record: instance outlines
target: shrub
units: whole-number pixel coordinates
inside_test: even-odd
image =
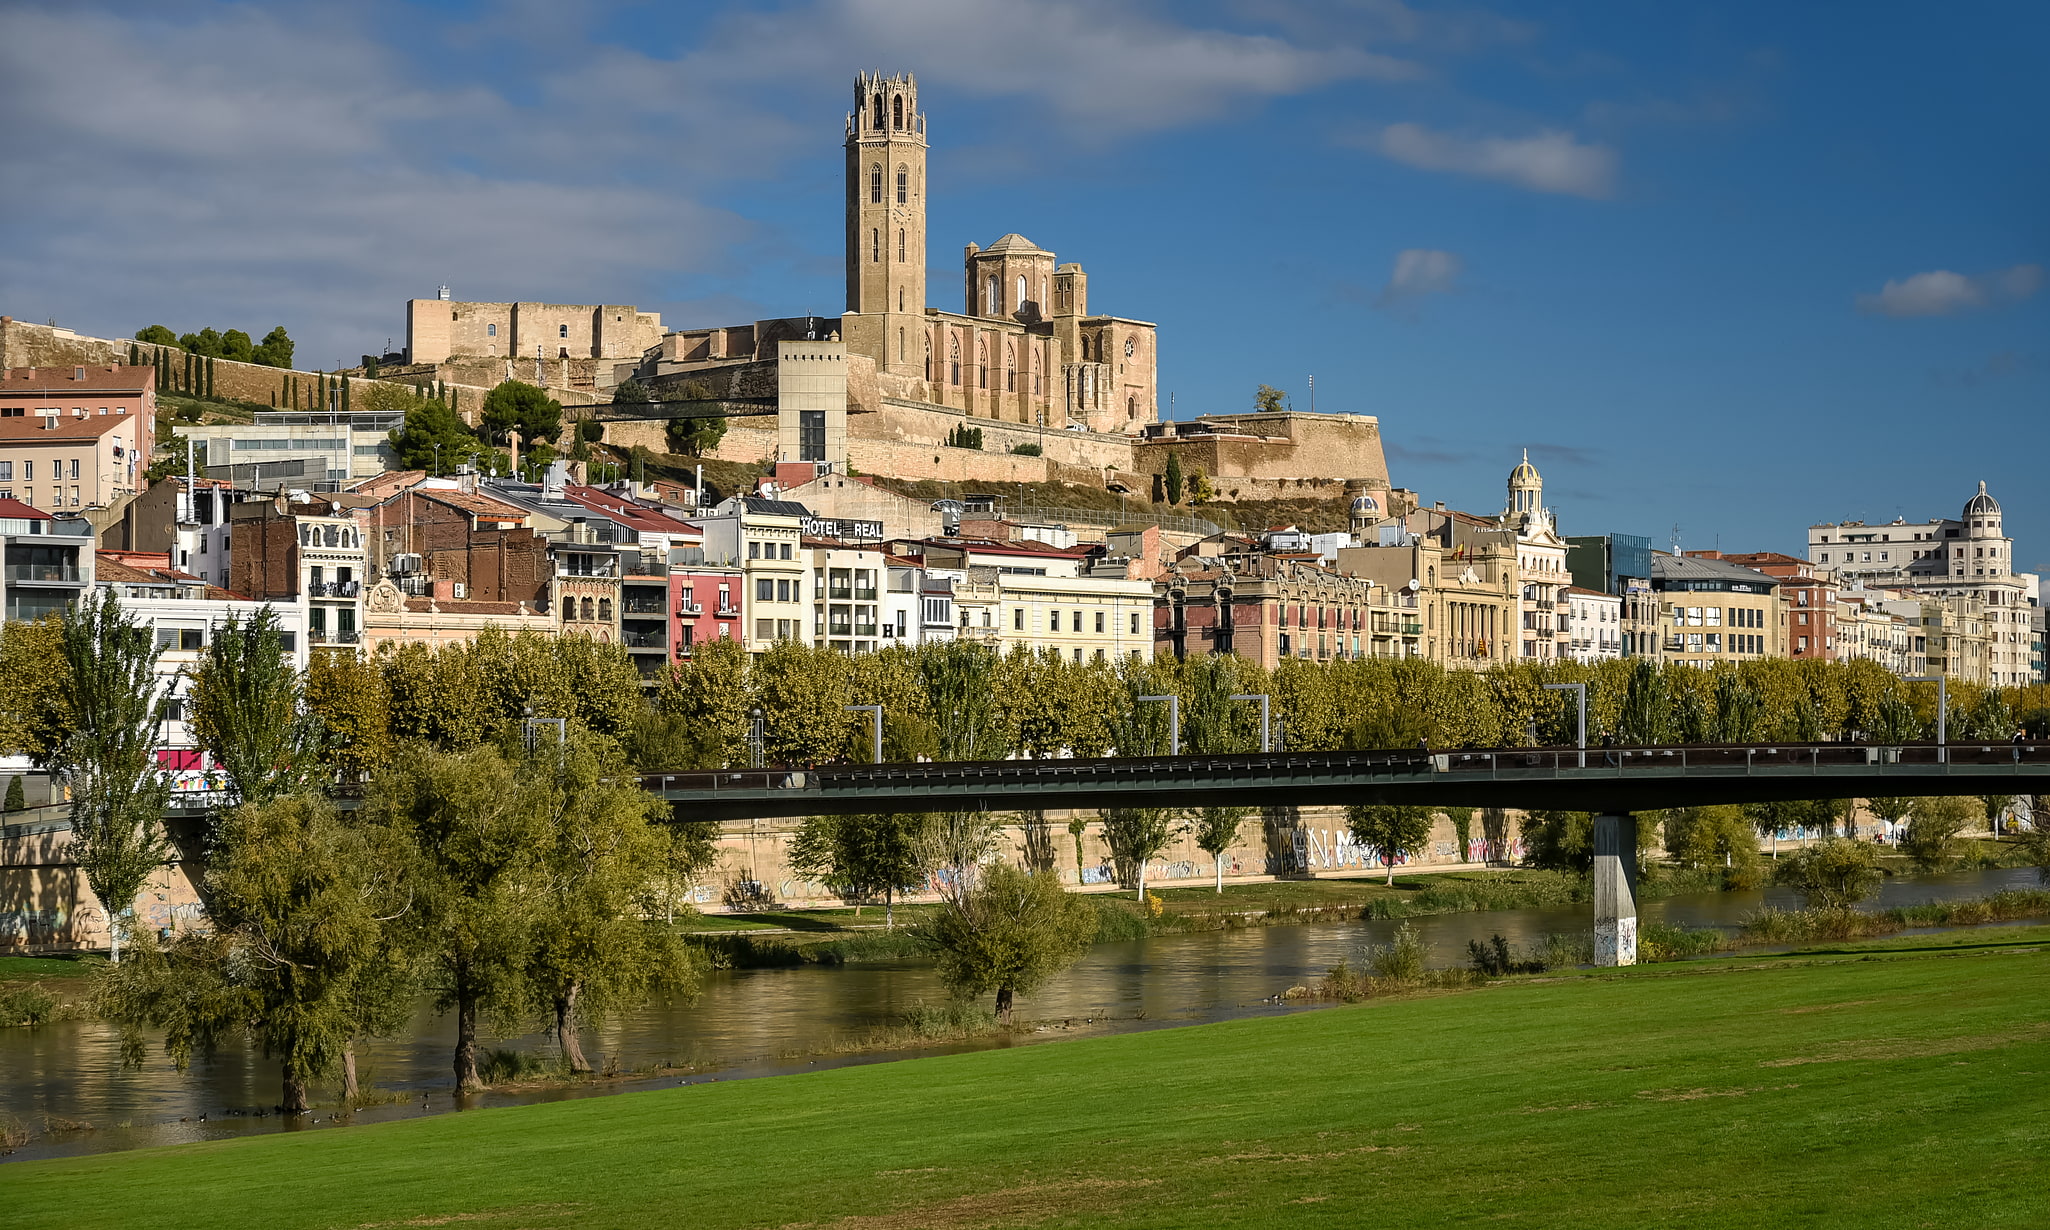
[[[1727,946],[1727,941],[1721,932],[1713,928],[1691,929],[1660,922],[1648,922],[1641,925],[1639,933],[1639,958],[1646,962],[1664,962],[1716,952]]]
[[[1794,889],[1810,909],[1848,910],[1867,895],[1881,879],[1873,846],[1850,839],[1831,837],[1779,859],[1774,869],[1775,880]]]
[[[1042,447],[1036,443],[1027,442],[1014,445],[1010,451],[1013,455],[1037,457],[1043,454]]]
[[[1405,921],[1397,929],[1391,943],[1371,947],[1368,952],[1370,966],[1377,977],[1397,986],[1412,986],[1422,982],[1424,974],[1424,948],[1421,940],[1409,924]]]
[[[1573,968],[1592,964],[1594,959],[1592,931],[1577,931],[1568,933],[1551,933],[1547,937],[1534,958],[1543,970]]]
[[[1500,977],[1505,975],[1542,972],[1545,967],[1543,960],[1518,960],[1513,948],[1498,932],[1486,942],[1471,940],[1468,945],[1469,964],[1474,973],[1487,977]]]
[[[1953,797],[1917,798],[1912,805],[1908,822],[1900,843],[1902,850],[1923,871],[1938,870],[1949,864],[1958,853],[1957,835],[1966,825],[1974,809],[1972,800]]]
[[[540,1055],[509,1049],[487,1049],[479,1064],[479,1077],[487,1085],[534,1079],[551,1074],[554,1070],[551,1064]]]
[[[983,447],[983,432],[981,428],[960,424],[950,430],[944,441],[947,446],[980,451]]]
[[[942,1040],[986,1034],[999,1028],[994,1014],[978,1004],[953,1000],[936,1006],[918,1000],[904,1014],[904,1026],[919,1039]]]
[[[55,997],[43,989],[38,982],[0,992],[0,1026],[39,1026],[54,1019],[58,1004]]]

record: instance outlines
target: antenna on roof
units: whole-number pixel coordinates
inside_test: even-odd
[[[1676,555],[1680,554],[1681,534],[1681,526],[1676,522],[1672,527],[1670,538],[1671,552]]]

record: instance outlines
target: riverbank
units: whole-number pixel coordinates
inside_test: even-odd
[[[2050,1089],[2019,1074],[2050,1066],[2050,1033],[2037,992],[2050,971],[2050,927],[1918,937],[1616,971],[1498,980],[1480,988],[1276,1017],[355,1128],[4,1166],[0,1186],[13,1227],[202,1226],[235,1209],[275,1226],[476,1224],[745,1227],[799,1223],[871,1228],[1010,1224],[1068,1217],[1094,1225],[1397,1226],[1515,1217],[1521,1224],[1636,1227],[1682,1219],[1690,1226],[2027,1224],[2040,1204],[2040,1157],[2050,1141]]]

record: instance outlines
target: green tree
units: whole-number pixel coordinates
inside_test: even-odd
[[[540,387],[508,379],[494,387],[486,397],[481,418],[481,425],[486,435],[494,441],[506,441],[511,433],[517,431],[527,447],[554,441],[561,431],[562,407]]]
[[[640,1003],[655,989],[686,993],[695,990],[703,961],[667,927],[644,915],[642,907],[657,896],[666,842],[650,820],[668,809],[639,786],[615,752],[605,756],[591,737],[583,734],[565,746],[543,741],[518,765],[523,776],[542,784],[539,802],[547,821],[539,856],[537,900],[525,980],[533,1000],[545,1016],[571,1073],[590,1072],[578,1031],[599,1025],[608,1013]]]
[[[61,634],[61,661],[55,662],[60,706],[69,716],[69,729],[42,755],[43,766],[70,791],[71,854],[108,916],[113,961],[119,963],[121,944],[136,898],[170,853],[161,818],[170,796],[170,780],[158,771],[154,754],[158,705],[157,650],[150,628],[125,613],[112,589],[91,594],[65,609]]]
[[[787,860],[794,871],[829,887],[857,907],[881,897],[886,909],[886,929],[894,928],[894,897],[897,892],[919,882],[923,871],[919,835],[930,819],[920,814],[876,813],[841,816],[814,816],[804,820],[788,847]]]
[[[1417,806],[1379,805],[1356,805],[1347,807],[1347,825],[1356,842],[1376,848],[1387,869],[1386,882],[1392,886],[1394,865],[1403,857],[1420,853],[1426,848],[1434,823],[1434,814],[1429,808]]]
[[[1957,854],[1957,836],[1968,823],[1975,808],[1972,799],[1938,796],[1917,798],[1914,802],[1899,846],[1922,871],[1937,871],[1948,865]]]
[[[254,349],[251,361],[260,365],[289,369],[292,365],[295,345],[282,325],[272,328]]]
[[[497,472],[503,468],[500,456],[477,437],[453,410],[437,400],[421,398],[399,385],[381,382],[365,394],[365,411],[404,414],[403,426],[390,432],[388,437],[401,467],[439,474],[452,471],[465,462],[488,472]]]
[[[1205,807],[1194,812],[1193,836],[1196,844],[1214,859],[1217,894],[1222,892],[1222,855],[1236,843],[1243,822],[1255,810],[1249,807]]]
[[[654,400],[647,388],[637,380],[631,378],[620,383],[614,390],[613,398],[614,404],[644,405]]]
[[[1257,411],[1263,413],[1277,413],[1283,411],[1285,395],[1281,390],[1265,384],[1260,384],[1257,388],[1254,400]]]
[[[552,839],[547,780],[508,761],[495,747],[485,745],[454,753],[410,748],[374,779],[363,809],[367,822],[386,825],[405,837],[418,854],[411,937],[439,1009],[456,1013],[455,1075],[460,1090],[480,1087],[476,1048],[481,1014],[510,1026],[519,1020],[531,994],[526,980],[536,921],[541,855]]]
[[[720,415],[700,416],[693,414],[686,417],[670,417],[664,424],[665,446],[670,453],[693,456],[705,456],[714,450],[727,431],[728,419]],[[711,387],[700,381],[688,381],[675,392],[676,400],[687,402],[707,402],[714,399]],[[638,400],[645,403],[653,398],[643,389]],[[614,401],[628,401],[628,397],[616,396]]]
[[[137,331],[134,336],[137,341],[159,346],[178,346],[177,336],[169,329],[161,324],[154,324]]]
[[[305,705],[302,681],[283,646],[276,612],[267,604],[246,621],[234,615],[214,635],[191,683],[192,727],[201,746],[223,769],[237,802],[263,804],[278,796],[311,788],[323,778],[323,736],[319,717]]]
[[[215,357],[227,359],[234,362],[251,363],[254,359],[254,346],[249,335],[241,330],[231,329],[223,334],[220,354]]]
[[[1666,813],[1664,829],[1666,851],[1677,861],[1694,868],[1719,867],[1724,870],[1725,886],[1736,890],[1756,887],[1763,876],[1755,829],[1739,806],[1705,806],[1675,809]]]
[[[1989,832],[1997,836],[2000,830],[2000,820],[2004,812],[2016,802],[2017,796],[2010,794],[1988,794],[1975,797],[1982,809],[1988,824]]]
[[[1798,892],[1811,909],[1848,910],[1865,897],[1881,879],[1873,849],[1869,844],[1831,836],[1775,861],[1774,879]]]
[[[6,812],[15,812],[23,810],[26,806],[22,775],[16,774],[11,777],[5,798],[4,804],[0,804]]]
[[[1139,901],[1145,899],[1146,865],[1166,848],[1170,841],[1182,831],[1179,823],[1181,812],[1170,808],[1112,808],[1102,811],[1102,833],[1121,883],[1135,886]]]
[[[1675,731],[1672,701],[1665,673],[1649,662],[1640,660],[1634,664],[1624,697],[1618,732],[1621,743],[1632,746],[1649,746],[1672,742]]]
[[[344,650],[320,650],[312,653],[303,686],[305,706],[317,717],[327,738],[327,756],[352,779],[358,779],[388,764],[393,752],[390,699],[383,672],[376,663],[362,661],[355,653]]]
[[[181,348],[193,355],[203,357],[217,356],[221,350],[223,342],[222,334],[211,327],[206,327],[196,333],[188,333],[181,336],[178,342]]]
[[[765,753],[773,762],[807,764],[840,759],[847,745],[853,717],[846,709],[851,702],[849,659],[836,650],[816,648],[795,640],[779,640],[753,663],[749,675],[765,719]]]
[[[1867,810],[1875,817],[1886,822],[1891,830],[1903,823],[1913,810],[1914,798],[1907,796],[1877,796],[1865,800]]]
[[[97,996],[104,1015],[122,1026],[124,1058],[133,1067],[144,1059],[143,1027],[163,1031],[165,1051],[182,1071],[195,1050],[208,1054],[229,1036],[248,1034],[281,1066],[283,1093],[280,1109],[292,1114],[309,1110],[309,1082],[346,1068],[347,1098],[354,1101],[352,1043],[359,1037],[398,1029],[410,1005],[404,957],[395,935],[408,908],[407,858],[387,832],[345,824],[330,804],[317,796],[293,796],[233,809],[224,818],[207,885],[208,929],[186,931],[161,947],[145,932],[128,962],[105,968]]]
[[[919,923],[913,932],[935,952],[940,978],[957,997],[965,999],[994,991],[996,1017],[1009,1026],[1016,994],[1027,994],[1079,957],[1093,940],[1098,926],[1096,910],[1085,899],[1066,893],[1051,872],[1028,873],[1002,863],[990,866],[978,884]]]
[[[68,732],[73,722],[64,706],[61,674],[51,667],[62,659],[63,623],[60,617],[52,616],[39,620],[8,620],[0,626],[0,754],[24,754],[40,762]]]
[[[1170,505],[1178,505],[1182,502],[1184,491],[1184,476],[1178,453],[1170,453],[1167,460],[1164,475],[1164,485],[1167,501]]]
[[[668,667],[660,677],[654,700],[657,712],[684,722],[693,731],[694,745],[703,750],[697,762],[665,766],[679,769],[727,767],[745,762],[750,710],[753,700],[748,678],[749,656],[738,640],[714,639],[697,644],[690,659]]]
[[[920,650],[918,675],[928,719],[932,723],[937,745],[935,759],[950,761],[1005,759],[1014,748],[1015,735],[998,688],[1002,675],[1000,658],[988,647],[965,641],[949,641]]]

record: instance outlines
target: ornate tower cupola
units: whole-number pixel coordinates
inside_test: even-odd
[[[925,117],[919,109],[915,76],[864,73],[854,83],[854,105],[846,124],[847,314],[842,333],[857,350],[879,356],[884,370],[913,376],[924,372],[926,142]]]
[[[1998,502],[1988,493],[1986,484],[1983,480],[1978,483],[1978,491],[1965,505],[1961,516],[1967,536],[1973,538],[2001,537],[2002,510]]]
[[[1529,461],[1527,448],[1523,453],[1521,462],[1512,470],[1508,482],[1508,499],[1507,512],[1514,518],[1543,510],[1543,481],[1539,473]]]

